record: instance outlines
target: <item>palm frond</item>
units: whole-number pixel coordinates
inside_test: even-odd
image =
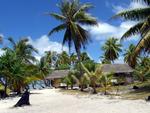
[[[65,32],[65,33],[62,44],[63,45],[67,42],[68,42],[69,50],[70,51],[72,44],[72,40],[71,36],[72,38],[71,33],[69,27],[68,27]]]
[[[146,32],[148,33],[143,37],[141,39],[137,45],[135,50],[135,54],[134,57],[135,57],[139,54],[140,54],[142,50],[148,51],[149,53],[150,49],[150,32]]]
[[[112,18],[116,18],[121,17],[125,19],[126,20],[134,20],[132,21],[138,20],[136,21],[142,20],[148,17],[149,16],[150,8],[150,7],[145,7],[147,8],[141,8],[129,10],[121,12],[112,17]]]
[[[150,5],[150,0],[132,0],[138,2],[143,2],[147,4],[148,5]]]
[[[145,34],[149,31],[150,27],[150,17],[149,15],[145,21],[144,21],[142,26],[140,30],[141,31],[141,35],[144,36],[144,34]]]
[[[87,11],[94,6],[91,4],[84,4],[77,10],[79,11],[75,11],[77,12],[72,16],[75,18],[77,14],[78,15],[80,12]]]
[[[62,15],[55,13],[50,13],[50,15],[56,19],[61,21],[65,21],[66,19],[66,17]]]
[[[13,48],[16,48],[16,44],[12,37],[10,37],[9,36],[8,41],[12,44]]]
[[[58,32],[65,29],[66,28],[66,24],[62,24],[54,28],[50,31],[48,35],[49,35],[49,36],[55,32]]]
[[[79,23],[89,25],[97,25],[98,23],[97,24],[97,19],[91,16],[90,14],[81,12],[79,14],[78,12],[78,16],[77,14],[74,19]]]
[[[133,35],[139,34],[142,26],[143,26],[144,22],[140,22],[138,23],[132,27],[127,31],[125,33],[121,38],[122,39],[127,38]]]

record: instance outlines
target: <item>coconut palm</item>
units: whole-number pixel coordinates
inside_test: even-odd
[[[52,52],[50,51],[46,51],[45,53],[46,55],[45,56],[46,60],[50,66],[52,63]]]
[[[135,53],[134,56],[135,57],[143,51],[147,51],[150,52],[150,33],[149,28],[150,30],[150,1],[148,0],[136,0],[137,2],[141,2],[141,1],[145,3],[148,6],[144,8],[140,8],[128,10],[121,12],[114,16],[114,18],[119,17],[121,17],[126,20],[136,21],[137,23],[128,30],[126,32],[122,37],[122,39],[124,39],[133,36],[131,35],[135,35],[140,34],[141,38],[139,42],[136,46],[136,48],[134,52]]]
[[[8,80],[12,78],[12,77],[9,70],[10,69],[13,62],[14,57],[14,53],[13,55],[12,51],[8,50],[0,57],[0,71],[1,69],[0,74],[3,79],[2,81],[2,85],[4,86],[4,99],[6,97],[7,93],[6,93],[9,83],[8,85]]]
[[[102,86],[103,88],[104,86],[104,92],[105,96],[107,93],[107,89],[111,86],[112,82],[111,82],[113,75],[114,74],[108,73],[110,74],[106,74],[102,73],[101,76],[99,76],[98,80]]]
[[[70,68],[70,58],[67,52],[64,51],[60,54],[58,54],[57,62],[56,63],[57,69],[66,69]]]
[[[51,68],[49,64],[49,62],[48,62],[49,60],[47,59],[47,57],[43,57],[40,59],[40,62],[37,64],[38,71],[40,71],[38,73],[39,76],[38,76],[41,80],[44,80],[44,82],[47,87],[47,83],[45,77],[48,76],[48,74],[50,74],[51,71]],[[48,61],[47,61],[48,60]]]
[[[5,91],[6,91],[6,87],[9,85],[10,85],[12,90],[17,91],[18,94],[21,93],[21,89],[26,87],[25,86],[31,81],[31,78],[33,81],[32,75],[35,75],[36,73],[36,66],[33,65],[31,61],[34,61],[35,59],[33,55],[32,54],[33,51],[37,52],[36,49],[34,49],[32,45],[28,44],[28,40],[27,39],[23,39],[21,40],[17,43],[11,38],[9,38],[9,40],[13,46],[12,48],[7,47],[2,49],[6,52],[0,57],[0,66],[1,70],[0,73],[4,76],[6,85],[5,87]],[[8,84],[7,83],[8,81],[10,83]]]
[[[141,57],[140,60],[140,64],[145,67],[150,67],[150,57],[146,56],[148,57]]]
[[[72,73],[72,77],[77,85],[79,86],[81,91],[85,90],[83,89],[85,88],[90,84],[89,81],[90,83],[89,78],[86,74],[83,74],[81,77],[80,72],[76,71],[75,71],[73,72]]]
[[[145,81],[150,78],[150,58],[148,57],[140,57],[139,60],[139,62],[136,66],[134,71],[134,75],[137,75],[135,77],[139,79],[139,80],[143,82],[144,81]]]
[[[102,48],[104,51],[104,55],[107,60],[114,62],[114,60],[116,60],[119,56],[119,52],[123,51],[121,49],[121,45],[118,41],[118,39],[114,38],[109,38],[105,43],[103,47]]]
[[[8,38],[9,41],[13,47],[12,50],[15,51],[16,54],[18,58],[22,59],[25,63],[26,62],[36,61],[35,57],[32,55],[33,52],[38,53],[38,51],[30,44],[29,43],[28,41],[30,41],[26,38],[20,40],[16,43],[13,39],[14,38],[9,37],[11,38]]]
[[[81,65],[85,72],[84,75],[87,79],[89,81],[89,85],[93,88],[94,92],[93,90],[94,95],[96,92],[97,94],[96,87],[98,80],[99,76],[102,74],[101,67],[101,66],[97,68],[93,71],[89,71],[83,64],[82,62]]]
[[[35,74],[34,67],[32,64],[28,64],[24,62],[22,62],[22,60],[18,58],[15,52],[10,49],[5,49],[5,53],[0,57],[0,74],[4,76],[5,80],[5,92],[7,88],[7,86],[10,86],[12,90],[16,91],[19,95],[21,93],[21,89],[26,87],[29,82],[29,78],[28,77],[33,77],[31,76]],[[26,79],[28,78],[28,80]]]
[[[82,52],[80,56],[81,57],[81,61],[85,61],[90,60],[90,58],[86,52]]]
[[[68,52],[63,51],[61,54],[60,53],[57,61],[59,62],[59,65],[64,64],[68,64],[69,66],[70,62],[70,59],[68,54],[66,53]]]
[[[69,84],[72,90],[73,88],[74,83],[75,85],[75,81],[76,75],[75,77],[74,72],[69,72],[68,76],[64,77],[62,80],[62,82],[66,84],[67,86],[67,90],[69,86]]]
[[[50,15],[61,22],[61,24],[54,28],[49,32],[49,37],[52,33],[57,32],[58,32],[62,30],[65,30],[65,32],[62,44],[64,45],[67,42],[70,50],[71,47],[73,43],[74,44],[76,52],[77,52],[78,59],[80,60],[80,50],[82,47],[85,48],[85,46],[90,40],[89,36],[88,31],[87,31],[80,25],[97,25],[97,22],[95,18],[93,17],[88,13],[86,12],[93,6],[90,4],[82,4],[77,0],[73,0],[69,1],[65,0],[61,0],[63,1],[58,5],[59,10],[60,8],[60,13],[50,13]]]
[[[138,57],[134,58],[133,59],[135,48],[136,48],[132,43],[126,51],[124,55],[124,60],[127,64],[128,62],[128,65],[134,68],[136,65],[138,61]]]

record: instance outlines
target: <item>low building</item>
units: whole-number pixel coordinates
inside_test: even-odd
[[[125,83],[132,83],[133,81],[133,75],[132,74],[134,70],[127,64],[103,64],[102,67],[102,72],[107,73],[114,73],[115,77],[117,77],[123,80],[124,78]]]
[[[54,71],[47,77],[46,78],[47,81],[51,81],[49,82],[50,84],[50,86],[56,87],[56,88],[60,86],[61,84],[61,82],[62,78],[63,78],[69,74],[69,70],[56,70]]]

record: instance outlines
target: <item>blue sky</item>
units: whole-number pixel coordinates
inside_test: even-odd
[[[57,33],[48,38],[46,35],[47,35],[50,30],[54,27],[59,24],[59,22],[49,16],[45,15],[45,13],[50,12],[59,12],[58,7],[57,9],[56,4],[60,1],[58,0],[0,0],[0,15],[1,13],[0,22],[0,33],[4,38],[4,39],[8,38],[9,36],[13,37],[16,41],[21,38],[23,37],[27,37],[30,39],[30,43],[34,46],[39,50],[39,54],[35,56],[38,58],[43,55],[44,51],[50,50],[54,50],[60,52],[61,52],[61,42],[63,38],[63,32]],[[114,36],[118,38],[129,28],[136,23],[134,22],[129,21],[113,20],[109,20],[114,14],[122,10],[127,9],[143,7],[146,5],[133,2],[130,0],[80,0],[82,3],[89,2],[93,4],[94,8],[90,10],[90,13],[97,18],[99,22],[99,26],[98,27],[94,27],[84,26],[91,34],[92,43],[88,44],[86,50],[91,57],[96,61],[99,61],[99,56],[101,56],[102,55],[101,46],[109,36]],[[137,42],[137,38],[133,38],[122,43],[124,45],[123,48],[125,48],[130,44],[128,43],[133,43]],[[121,54],[120,58],[115,62],[122,62],[123,57],[121,52]],[[3,45],[4,46],[8,46],[8,44],[5,39],[5,41]],[[64,50],[68,51],[68,49],[67,44],[64,48]]]

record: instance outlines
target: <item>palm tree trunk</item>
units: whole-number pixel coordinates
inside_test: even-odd
[[[96,87],[95,83],[94,85],[93,83],[93,91],[94,89],[93,94],[97,94]]]
[[[71,85],[71,89],[73,89],[73,85]]]
[[[83,85],[79,86],[82,88],[79,90],[83,92]]]

